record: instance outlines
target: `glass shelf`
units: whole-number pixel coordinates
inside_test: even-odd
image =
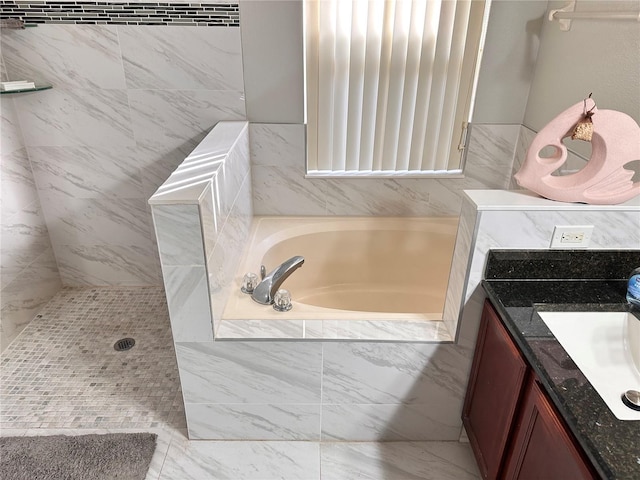
[[[0,94],[5,95],[3,94],[25,93],[29,92],[33,92],[50,89],[52,88],[52,85],[37,85],[33,88],[21,89],[18,90],[0,91]]]

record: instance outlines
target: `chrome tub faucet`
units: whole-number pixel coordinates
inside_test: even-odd
[[[268,305],[274,303],[274,296],[284,281],[297,269],[304,263],[304,257],[300,256],[294,256],[284,262],[271,272],[265,275],[265,269],[262,265],[261,270],[262,280],[254,289],[250,297],[258,303]]]

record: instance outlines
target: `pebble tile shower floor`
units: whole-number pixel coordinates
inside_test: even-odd
[[[185,427],[184,410],[164,291],[159,287],[112,288],[66,288],[59,292],[2,354],[0,362],[0,429],[107,428],[153,428],[166,423],[180,429]],[[118,352],[114,348],[114,342],[126,337],[133,337],[136,343],[132,349]]]

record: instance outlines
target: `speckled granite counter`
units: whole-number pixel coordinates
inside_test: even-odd
[[[602,477],[608,479],[640,479],[640,421],[618,421],[538,315],[537,311],[625,311],[626,279],[633,268],[640,266],[640,250],[626,251],[533,251],[498,250],[489,253],[483,287],[502,318],[506,327],[541,381],[554,404]]]

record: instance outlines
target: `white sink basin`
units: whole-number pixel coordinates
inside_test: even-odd
[[[631,389],[640,391],[640,321],[627,312],[538,312],[545,323],[615,416],[622,420],[640,420],[640,411],[633,410],[622,403],[621,396],[624,392]]]

